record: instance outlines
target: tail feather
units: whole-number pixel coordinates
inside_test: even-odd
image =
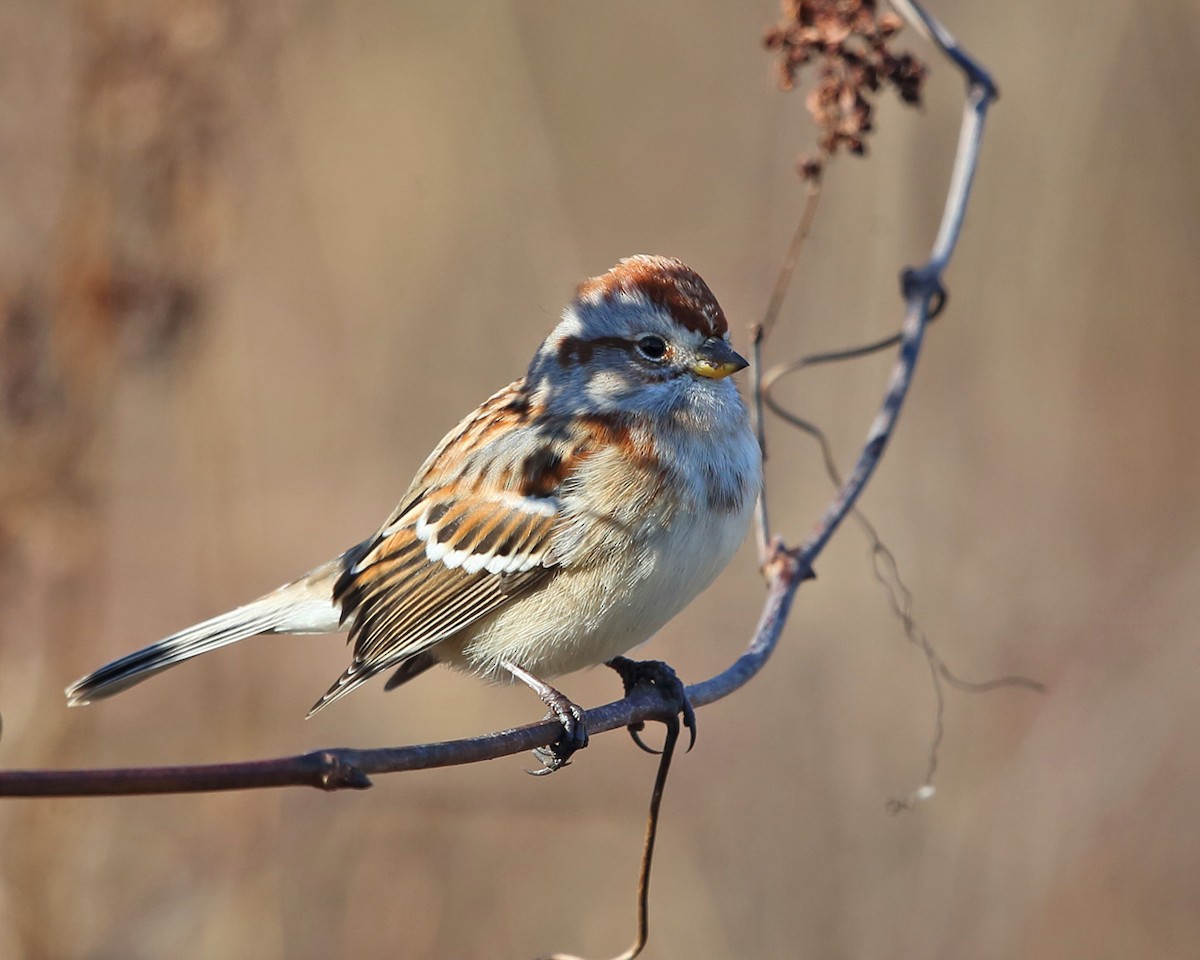
[[[349,666],[331,686],[314,704],[306,715],[306,719],[310,718],[326,706],[341,698],[391,665],[386,663],[378,666],[369,666],[356,662]]]
[[[399,665],[392,677],[386,683],[385,690],[389,691],[420,675],[437,664],[439,660],[428,650],[396,660],[387,660],[379,664],[369,665],[356,661],[349,666],[313,706],[307,715],[309,719],[321,709],[344,696],[378,674]]]
[[[251,603],[197,624],[108,664],[70,685],[65,691],[70,706],[81,705],[116,694],[162,671],[194,657],[229,644],[263,633],[310,633],[331,632],[339,629],[338,612],[332,603],[329,585],[315,570],[313,575],[281,588]]]

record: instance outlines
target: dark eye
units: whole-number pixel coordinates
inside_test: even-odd
[[[661,361],[667,353],[667,344],[662,338],[652,335],[640,337],[636,344],[638,352],[644,357],[653,361]]]

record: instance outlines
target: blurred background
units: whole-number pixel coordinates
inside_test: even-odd
[[[374,531],[440,435],[490,392],[519,374],[579,280],[636,251],[678,255],[709,280],[742,344],[763,308],[804,199],[793,160],[815,140],[800,93],[777,93],[760,36],[780,15],[775,2],[259,3],[248,0],[0,1],[0,766],[12,768],[236,761],[335,746],[378,746],[466,736],[538,719],[532,696],[438,671],[387,697],[378,683],[305,723],[304,712],[347,662],[338,637],[264,638],[210,655],[91,708],[67,711],[61,688],[101,663],[288,580]],[[748,689],[701,712],[698,749],[678,761],[667,791],[651,909],[650,957],[1193,957],[1200,953],[1199,511],[1200,11],[1192,0],[1092,5],[940,1],[934,9],[995,74],[1003,95],[992,116],[968,225],[897,436],[863,502],[915,594],[915,615],[951,665],[972,680],[1018,671],[1047,682],[1048,693],[949,694],[937,797],[908,815],[888,816],[884,802],[921,784],[934,712],[927,671],[872,579],[867,541],[848,523],[803,588],[777,655]],[[654,761],[612,734],[551,779],[528,778],[529,758],[381,778],[364,794],[296,790],[166,798],[0,802],[0,958],[527,957],[553,949],[607,957],[632,939],[635,876]],[[898,270],[923,258],[937,224],[959,121],[962,83],[911,31],[901,39],[932,66],[920,113],[884,99],[867,160],[837,160],[768,360],[885,336],[899,325]],[[763,593],[748,547],[713,588],[644,649],[695,681],[719,671],[743,649]],[[829,431],[845,465],[864,436],[892,360],[884,356],[802,376],[780,394]],[[810,440],[775,423],[770,432],[772,521],[792,543],[804,536],[831,493]],[[562,687],[584,705],[617,697],[616,678],[601,669],[565,678]]]

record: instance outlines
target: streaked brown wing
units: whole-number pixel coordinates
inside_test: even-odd
[[[343,620],[349,620],[354,656],[351,665],[313,708],[313,713],[381,671],[414,657],[552,576],[556,563],[550,543],[558,516],[555,499],[526,497],[516,493],[502,493],[486,499],[455,500],[448,491],[433,491],[346,559],[350,564],[335,587],[334,600],[343,606]]]

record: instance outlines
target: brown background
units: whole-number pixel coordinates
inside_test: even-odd
[[[372,532],[433,443],[469,408],[520,371],[578,280],[635,251],[677,254],[705,275],[734,322],[736,341],[760,314],[802,200],[791,161],[811,140],[801,96],[775,93],[758,37],[778,11],[772,3],[420,3],[6,2],[0,4],[0,288],[5,314],[0,691],[3,767],[222,761],[339,745],[368,746],[451,738],[529,721],[541,714],[529,694],[439,672],[390,697],[370,688],[305,723],[304,711],[346,662],[337,638],[267,638],[209,656],[99,706],[67,712],[61,687],[101,662],[278,584]],[[864,502],[915,592],[917,617],[951,664],[973,679],[1018,670],[1048,682],[1049,693],[950,694],[936,800],[910,815],[887,816],[884,801],[919,785],[933,716],[926,668],[889,612],[858,529],[842,530],[803,591],[777,656],[749,689],[701,713],[699,748],[678,764],[665,801],[650,957],[1190,957],[1200,954],[1200,643],[1198,295],[1200,291],[1200,11],[1192,1],[984,5],[946,0],[936,10],[993,70],[1001,86],[944,319],[934,327],[899,434]],[[553,948],[606,956],[632,936],[633,881],[653,763],[620,736],[603,736],[565,773],[535,781],[524,758],[382,779],[365,795],[295,791],[171,798],[4,802],[0,807],[0,958],[528,957]],[[836,163],[770,359],[854,343],[897,326],[896,271],[921,257],[935,228],[956,133],[961,82],[936,61],[921,114],[885,104],[869,160]],[[748,548],[714,587],[645,649],[698,680],[737,655],[753,627],[762,592]],[[844,462],[864,434],[891,361],[881,357],[802,378],[783,394],[830,432]],[[775,425],[768,473],[777,527],[798,541],[830,495],[810,442]],[[562,682],[584,704],[613,698],[615,678],[596,670]]]

